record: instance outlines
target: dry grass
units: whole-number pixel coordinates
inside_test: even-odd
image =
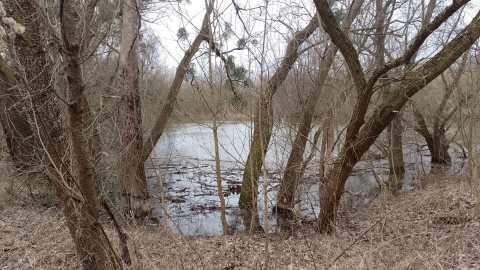
[[[476,201],[467,182],[461,179],[439,179],[434,180],[423,189],[378,200],[350,214],[349,222],[341,217],[337,231],[334,235],[320,235],[307,228],[300,230],[292,237],[286,239],[280,236],[272,235],[269,244],[269,269],[475,269],[480,269],[480,222],[472,217]],[[16,200],[7,200],[0,211],[0,269],[75,269],[76,263],[74,248],[60,211],[53,208],[36,206]],[[151,231],[145,228],[127,228],[126,230],[135,241],[144,269],[259,269],[263,266],[265,253],[264,245],[265,239],[261,237],[240,235],[234,236],[187,237],[170,235],[161,231]],[[107,227],[107,231],[116,245],[118,243],[112,228]]]

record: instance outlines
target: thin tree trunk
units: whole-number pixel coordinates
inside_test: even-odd
[[[221,175],[220,158],[219,151],[218,128],[217,120],[217,116],[215,113],[213,120],[213,131],[215,147],[215,157],[216,173],[217,191],[219,198],[220,202],[221,218],[222,230],[224,235],[228,235],[229,233],[229,229],[228,224],[226,218],[226,206],[225,199],[223,193],[222,185],[221,180],[222,180]]]
[[[31,117],[35,131],[39,139],[39,144],[44,152],[46,171],[53,183],[61,203],[67,226],[75,244],[79,261],[83,269],[114,269],[119,266],[116,256],[98,220],[98,202],[94,191],[93,172],[85,141],[83,117],[83,83],[81,77],[80,60],[78,56],[78,46],[66,41],[64,52],[68,52],[65,58],[69,97],[68,105],[69,121],[69,128],[64,130],[62,119],[53,86],[51,75],[53,71],[48,55],[44,49],[45,35],[42,18],[38,13],[37,7],[33,1],[19,0],[11,3],[14,17],[27,28],[26,32],[17,46],[18,54],[13,51],[16,75],[19,86],[29,93],[28,99],[31,106]],[[72,2],[62,2],[61,19],[63,37],[67,40],[76,34],[74,30],[77,13],[73,12]],[[70,142],[71,154],[68,150],[67,135]]]
[[[282,84],[299,55],[298,51],[299,47],[304,43],[317,28],[319,24],[317,17],[314,17],[302,31],[297,32],[288,45],[286,50],[284,59],[275,73],[261,90],[254,117],[254,129],[252,141],[248,157],[246,163],[242,181],[242,189],[240,195],[239,203],[246,231],[252,233],[258,230],[258,216],[256,209],[258,194],[258,181],[262,164],[262,156],[266,155],[273,128],[273,111],[272,107],[273,97],[279,86]]]
[[[213,120],[213,134],[214,142],[215,160],[216,176],[217,192],[220,202],[221,218],[222,230],[224,235],[229,235],[229,229],[226,218],[226,208],[225,199],[223,193],[221,173],[220,154],[219,148],[218,129],[218,112],[220,108],[215,94],[216,90],[213,84],[213,75],[212,54],[213,42],[212,23],[209,16],[208,21],[209,29],[208,34],[209,40],[209,56],[208,60],[209,66],[208,74],[209,84],[210,91],[212,96],[213,104],[210,108],[212,114]],[[213,6],[215,0],[211,0],[207,6]]]
[[[399,179],[403,178],[404,170],[403,148],[402,137],[403,130],[402,125],[402,114],[400,110],[394,119],[389,125],[387,130],[389,146],[389,153],[388,157],[390,172],[392,174]],[[385,66],[385,47],[386,37],[389,30],[388,27],[391,21],[392,15],[387,13],[391,5],[394,5],[395,1],[389,1],[385,2],[381,0],[376,0],[375,3],[376,15],[376,19],[374,27],[376,36],[374,37],[376,50],[375,55],[375,61],[377,66]],[[383,87],[383,90],[386,95],[391,91],[391,83]],[[388,79],[388,75],[386,74],[382,76],[383,80]],[[391,8],[392,12],[395,8]],[[405,46],[407,46],[407,42],[405,42]],[[408,35],[407,34],[405,38],[406,40]]]
[[[74,198],[67,196],[60,189],[61,196],[64,203],[65,214],[76,245],[83,269],[114,269],[118,267],[118,263],[116,255],[98,220],[99,203],[96,194],[94,180],[95,170],[88,146],[85,127],[84,103],[86,99],[84,95],[85,87],[81,63],[82,47],[82,34],[78,24],[80,17],[76,4],[71,1],[61,1],[61,15],[60,19],[63,45],[63,56],[66,64],[64,70],[67,81],[68,103],[68,118],[69,122],[67,133],[70,137],[71,153],[71,174],[66,179],[70,178],[78,185],[72,190],[79,190],[83,203],[74,203]],[[95,2],[91,2],[87,4],[90,9]],[[90,21],[84,21],[88,25]]]
[[[316,106],[321,92],[336,53],[338,50],[335,46],[331,46],[328,50],[321,69],[320,74],[316,82],[316,87],[312,88],[308,96],[306,105],[303,111],[298,128],[287,163],[282,181],[279,188],[276,205],[274,208],[280,229],[288,232],[292,232],[291,224],[294,217],[293,210],[295,203],[295,196],[300,177],[302,176],[302,165],[303,157],[309,134],[311,130],[311,126]],[[331,134],[323,130],[322,135]],[[329,123],[324,119],[322,126]],[[327,140],[322,140],[322,146]]]
[[[389,158],[388,156],[389,164],[390,174],[396,175],[398,179],[403,179],[403,175],[405,171],[404,161],[403,156],[403,149],[402,136],[403,132],[402,119],[402,115],[403,115],[402,111],[399,111],[394,119],[393,119],[388,128],[389,142]]]
[[[308,139],[308,135],[311,130],[311,126],[316,106],[334,59],[338,49],[335,45],[330,45],[327,50],[326,55],[320,67],[320,73],[315,83],[315,87],[311,89],[307,99],[306,105],[303,111],[297,133],[287,163],[283,179],[281,183],[277,196],[277,203],[276,208],[279,219],[287,219],[281,222],[279,224],[286,224],[288,228],[289,221],[294,216],[292,212],[295,202],[295,195],[299,181],[303,174],[302,167],[303,156]],[[333,148],[333,129],[332,125],[333,121],[333,107],[329,109],[328,114],[322,124],[326,127],[323,134],[326,140],[322,140],[322,146],[324,143],[328,144],[325,149]],[[349,14],[343,23],[343,27],[348,29],[359,11],[363,1],[356,1]]]
[[[400,189],[401,189],[405,173],[405,168],[404,163],[403,152],[402,133],[403,135],[402,117],[403,115],[402,110],[400,110],[390,124],[387,129],[388,138],[389,146],[388,152],[389,168],[390,174],[387,183],[388,188],[392,193]]]
[[[118,177],[121,189],[121,196],[124,215],[141,219],[150,215],[151,209],[144,168],[144,161],[142,157],[143,138],[140,97],[139,82],[140,77],[139,70],[138,50],[141,24],[140,9],[142,4],[142,0],[126,0],[123,6],[122,41],[119,55],[118,76],[119,98],[118,107],[118,116],[117,118],[120,135],[120,143],[117,166],[118,172]]]
[[[191,60],[198,50],[203,40],[208,40],[208,34],[209,28],[208,19],[213,10],[213,5],[210,5],[206,11],[200,31],[190,46],[186,51],[176,70],[175,75],[164,105],[150,133],[150,134],[143,147],[142,160],[144,161],[148,159],[156,144],[163,132],[176,104],[179,91]]]
[[[21,170],[30,168],[38,163],[38,158],[36,154],[35,144],[35,138],[28,119],[28,112],[22,108],[23,102],[20,102],[20,96],[14,74],[1,55],[0,57],[0,124],[2,127],[10,154],[16,168]]]
[[[474,148],[473,140],[474,134],[474,126],[477,122],[474,117],[473,113],[472,108],[468,108],[466,117],[469,121],[468,126],[468,131],[464,131],[466,136],[467,142],[468,160],[467,169],[470,184],[473,186],[477,200],[480,200],[480,184],[478,176],[477,159],[476,152]],[[475,216],[480,216],[480,204],[477,203],[475,206]],[[465,127],[466,121],[463,119],[462,128],[463,130]]]
[[[332,169],[333,163],[333,153],[335,145],[334,136],[335,136],[334,131],[334,108],[330,107],[325,116],[322,122],[322,142],[320,152],[320,180],[323,182],[328,182],[327,176]]]

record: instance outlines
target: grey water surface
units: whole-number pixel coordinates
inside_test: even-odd
[[[146,170],[150,189],[154,197],[154,216],[160,220],[166,217],[161,207],[159,178],[154,168],[159,168],[164,187],[164,195],[170,231],[187,235],[213,235],[222,233],[220,218],[220,203],[217,195],[213,132],[209,122],[201,123],[185,123],[173,125],[166,130],[156,146]],[[247,157],[253,131],[251,122],[222,122],[218,129],[220,151],[222,186],[227,208],[227,221],[233,230],[243,231],[238,208],[239,190],[241,184],[244,165]],[[269,208],[269,231],[275,231],[275,222],[270,209],[275,203],[276,193],[295,133],[295,129],[291,125],[283,124],[276,124],[266,157],[267,184],[267,200]],[[344,188],[359,195],[347,195],[347,200],[352,208],[364,204],[375,198],[379,190],[377,182],[374,177],[369,163],[361,161],[355,167]],[[318,215],[320,209],[319,200],[319,185],[318,172],[319,156],[315,155],[308,167],[298,191],[299,197],[298,208],[303,215],[313,219]],[[417,146],[407,143],[405,147],[406,173],[402,189],[409,190],[416,186],[416,176],[419,171],[429,172],[429,158],[426,149],[419,151]],[[377,159],[373,161],[376,172],[386,181],[389,175],[388,168],[388,161],[384,159]],[[261,222],[264,226],[264,201],[262,184],[260,184],[258,206]],[[452,167],[451,172],[461,170],[461,162]],[[304,156],[310,155],[308,150]]]

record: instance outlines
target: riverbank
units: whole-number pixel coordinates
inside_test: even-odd
[[[421,189],[382,197],[365,206],[355,210],[346,217],[340,216],[336,233],[332,235],[319,235],[308,227],[299,229],[294,236],[286,238],[279,235],[270,235],[268,242],[268,255],[269,269],[327,269],[377,269],[478,269],[480,254],[480,221],[473,218],[476,199],[471,186],[464,178],[447,175],[433,175],[424,180]],[[75,251],[60,210],[53,207],[41,207],[7,194],[2,185],[0,208],[0,269],[75,269]],[[235,235],[231,236],[188,236],[172,235],[160,230],[153,231],[146,228],[125,228],[135,241],[144,269],[260,269],[265,261],[265,238],[258,236]],[[116,247],[118,241],[112,228],[107,226],[107,231]]]

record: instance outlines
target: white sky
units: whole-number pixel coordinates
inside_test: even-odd
[[[153,13],[148,16],[148,20],[154,16],[158,16],[154,23],[148,23],[148,27],[152,28],[158,39],[158,44],[160,48],[160,61],[164,62],[169,68],[175,68],[189,46],[190,42],[194,39],[198,32],[205,14],[205,0],[191,0],[188,4],[185,0],[180,3],[162,3],[162,11]],[[259,41],[259,45],[253,46],[251,42],[247,45],[251,48],[250,54],[247,50],[233,52],[229,55],[235,55],[236,62],[242,64],[249,70],[258,70],[262,49],[263,34],[265,27],[264,21],[265,17],[265,0],[235,0],[237,4],[243,8],[249,9],[249,11],[240,11],[240,15],[248,30],[248,35],[245,33],[243,24],[236,15],[231,0],[216,0],[214,12],[220,13],[219,19],[216,28],[223,27],[225,21],[230,22],[237,37],[233,36],[228,41],[223,43],[222,51],[227,51],[235,47],[238,39],[247,36]],[[288,41],[292,37],[292,32],[302,29],[314,15],[315,11],[312,0],[279,0],[275,1],[269,0],[267,18],[268,23],[265,41],[265,67],[271,67],[271,72],[282,56]],[[466,10],[467,17],[473,17],[478,11],[480,0],[474,0]],[[188,34],[188,41],[178,41],[177,32],[180,27],[185,27]],[[290,25],[293,29],[288,29],[286,25]],[[445,2],[450,5],[451,0]],[[214,38],[217,42],[220,38]]]
[[[203,0],[192,0],[189,5],[185,0],[181,3],[166,3],[168,11],[163,17],[147,25],[153,29],[157,36],[162,56],[169,67],[176,67],[190,43],[194,39],[198,32],[205,14],[205,4]],[[259,45],[254,46],[249,42],[249,46],[253,53],[248,54],[247,50],[233,52],[229,55],[235,56],[235,61],[247,67],[251,65],[257,65],[253,55],[257,56],[257,62],[261,54],[263,35],[265,25],[263,21],[265,15],[264,2],[259,0],[235,0],[242,7],[251,9],[251,11],[239,11],[251,38],[259,41]],[[301,30],[308,22],[314,13],[313,2],[309,0],[294,1],[288,0],[281,3],[269,4],[267,21],[274,19],[285,21],[287,16],[289,21],[294,20],[293,31]],[[242,23],[235,14],[231,0],[217,0],[215,4],[215,12],[222,13],[216,27],[223,27],[225,22],[230,22],[235,34],[227,41],[222,44],[222,51],[228,51],[236,47],[237,40],[247,36]],[[271,60],[265,66],[272,66],[283,56],[283,52],[291,35],[286,27],[278,22],[272,22],[271,30],[267,31],[266,44],[266,58]],[[185,27],[189,35],[187,41],[178,41],[177,32],[180,27]],[[288,6],[297,6],[297,14],[282,14],[282,9]]]

